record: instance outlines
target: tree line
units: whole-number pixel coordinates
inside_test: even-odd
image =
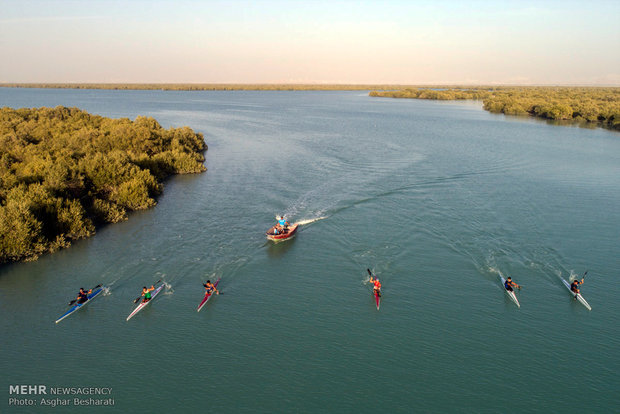
[[[451,88],[445,89],[411,88],[385,92],[375,91],[371,92],[370,96],[379,97],[448,100],[470,99],[483,101],[483,108],[489,112],[511,115],[528,115],[551,120],[567,120],[588,123],[593,123],[616,130],[620,130],[620,88],[614,87],[603,88],[589,87],[504,87],[482,88]]]
[[[138,117],[133,121],[126,118],[114,119],[93,115],[79,109],[60,107],[14,109],[6,107],[0,109],[0,263],[35,259],[42,254],[69,246],[72,241],[93,235],[99,225],[126,220],[128,212],[148,208],[156,204],[155,197],[162,192],[162,180],[173,174],[198,173],[206,170],[203,164],[206,146],[202,135],[187,127],[163,129],[155,119],[148,117]]]
[[[391,90],[395,88],[404,88],[410,85],[348,84],[243,84],[222,83],[220,84],[198,83],[0,83],[0,87],[15,88],[43,88],[66,89],[92,89],[115,90],[154,90],[177,91],[231,91],[235,90],[258,91],[312,91],[375,90]]]

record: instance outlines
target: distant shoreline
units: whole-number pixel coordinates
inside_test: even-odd
[[[91,89],[114,90],[155,90],[178,91],[229,91],[233,90],[260,91],[302,91],[306,90],[321,91],[374,90],[397,90],[405,88],[416,87],[412,85],[368,84],[241,84],[177,83],[0,83],[0,87],[9,88],[39,88],[62,89]]]
[[[415,99],[452,101],[457,100],[474,100],[483,102],[483,109],[493,113],[501,113],[506,115],[529,116],[559,122],[599,126],[620,132],[620,87],[483,87],[437,88],[419,87],[417,88],[406,88],[396,91],[371,91],[369,95],[373,97]]]
[[[535,88],[586,88],[590,89],[615,88],[614,86],[590,86],[534,85],[521,86],[517,85],[470,85],[448,84],[426,85],[404,84],[304,84],[300,83],[284,84],[257,84],[213,83],[87,83],[76,82],[64,83],[27,83],[5,82],[0,84],[0,88],[38,88],[61,89],[92,89],[115,90],[158,90],[181,91],[229,91],[238,90],[253,91],[347,91],[351,90],[388,91],[398,91],[413,88],[444,90],[442,89],[487,89],[520,88],[526,89]]]
[[[0,83],[0,88],[35,88],[58,89],[111,90],[205,91],[368,91],[369,97],[380,97],[434,100],[466,100],[483,101],[483,109],[490,112],[511,115],[531,116],[561,123],[574,123],[620,131],[620,87],[612,86],[510,85],[409,85],[387,84],[266,84],[200,83],[75,83]]]

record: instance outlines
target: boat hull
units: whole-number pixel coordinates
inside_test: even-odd
[[[140,302],[140,303],[131,313],[127,318],[127,322],[129,320],[145,307],[152,302],[154,298],[158,295],[163,288],[165,284],[162,284],[155,290],[151,296],[151,299],[147,302]]]
[[[574,298],[576,299],[584,306],[590,311],[592,310],[591,306],[589,304],[581,294],[576,294],[571,290],[571,286],[570,285],[566,280],[562,279],[562,281],[565,286],[569,291]]]
[[[296,222],[295,224],[289,226],[288,230],[286,233],[274,234],[275,226],[270,228],[266,233],[267,239],[268,239],[275,242],[283,241],[288,239],[294,236],[299,226]]]
[[[90,302],[90,301],[103,292],[103,289],[104,288],[100,287],[92,291],[88,296],[88,300],[85,302],[81,304],[77,304],[72,306],[69,310],[58,319],[54,323],[58,323],[64,319],[80,309]]]

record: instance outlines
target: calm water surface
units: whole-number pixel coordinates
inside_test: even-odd
[[[131,215],[129,221],[100,229],[96,236],[34,262],[0,267],[1,412],[83,412],[84,407],[8,407],[9,384],[44,384],[50,387],[111,387],[116,408],[94,408],[102,413],[142,408],[150,412],[278,413],[541,412],[611,412],[619,409],[620,289],[620,134],[604,130],[553,126],[541,121],[488,114],[478,104],[379,99],[357,92],[205,92],[38,90],[0,88],[0,107],[75,106],[107,117],[153,116],[165,127],[186,125],[204,134],[208,145],[206,173],[169,179],[155,209]],[[107,286],[106,294],[59,324],[53,324],[80,287],[100,284]],[[274,246],[263,235],[281,212],[292,222],[319,219],[303,226],[294,239]],[[142,286],[163,278],[169,287],[135,318],[125,321]],[[572,299],[560,280],[589,271],[582,292],[594,309],[590,312]],[[499,284],[499,270],[522,284],[520,310],[510,301]],[[382,280],[384,292],[380,312],[374,306],[366,268],[371,268]],[[222,295],[215,297],[197,314],[205,280],[219,278]]]

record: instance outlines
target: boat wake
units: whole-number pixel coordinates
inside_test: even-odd
[[[169,295],[170,295],[174,293],[174,290],[172,289],[172,285],[164,281],[162,281],[162,283],[165,287],[165,292],[162,294]]]
[[[578,274],[573,272],[575,271],[571,270],[568,279],[569,283],[571,283],[571,285],[574,280],[580,280],[583,276],[583,274]]]
[[[327,216],[322,216],[320,217],[311,219],[303,220],[297,222],[294,224],[301,225],[306,225],[317,221],[322,220],[327,218]]]
[[[203,279],[208,280],[213,282],[213,281],[218,279],[218,274],[216,271],[212,271],[205,276],[203,276]]]
[[[102,286],[102,295],[105,296],[109,296],[111,294],[111,290],[110,288],[106,286]]]

